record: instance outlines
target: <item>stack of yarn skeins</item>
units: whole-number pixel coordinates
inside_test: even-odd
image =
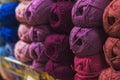
[[[104,43],[106,39],[106,35],[103,29],[102,24],[102,16],[105,8],[110,2],[110,0],[77,0],[77,1],[73,7],[72,10],[72,21],[75,26],[72,29],[70,33],[69,41],[71,50],[72,50],[75,55],[74,60],[74,69],[76,72],[75,77],[74,75],[74,80],[98,80],[99,75],[102,70],[107,67],[103,53],[103,49],[102,48]]]
[[[106,7],[103,15],[103,19],[104,29],[105,31],[109,36],[106,41],[103,47],[106,60],[110,67],[102,71],[101,76],[100,74],[99,80],[119,80],[120,78],[120,49],[119,51],[120,43],[120,34],[119,36],[120,32],[119,30],[120,28],[120,13],[119,15],[120,9],[120,4],[119,6],[120,0],[112,0],[110,4]]]

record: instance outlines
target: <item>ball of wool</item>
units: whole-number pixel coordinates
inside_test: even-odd
[[[2,26],[1,31],[1,33],[6,43],[16,43],[14,42],[18,41],[18,37],[17,32],[18,28],[15,26]]]
[[[70,1],[71,2],[63,1],[61,2],[53,3],[50,11],[50,15],[49,20],[50,18],[50,24],[53,29],[54,30],[59,33],[69,33],[73,26],[72,20],[71,17],[71,11],[74,4],[74,3]]]
[[[50,35],[46,38],[45,43],[45,53],[50,59],[51,60],[56,61],[54,62],[59,62],[60,63],[61,62],[67,64],[71,63],[71,60],[73,60],[73,55],[70,50],[69,47],[69,43],[68,36],[59,34],[54,34]]]
[[[5,45],[5,42],[3,34],[2,36],[1,28],[0,29],[0,46]]]
[[[14,56],[14,49],[15,43],[6,43],[5,46],[7,50],[9,56]]]
[[[42,25],[38,26],[32,26],[30,30],[29,31],[29,36],[31,40],[31,41],[36,42],[40,42],[44,41],[46,37],[50,34],[50,30],[48,25]]]
[[[18,3],[19,2],[7,2],[9,3],[0,4],[0,22],[2,26],[14,26],[18,25],[18,21],[16,20],[15,13],[15,8],[17,7]]]
[[[99,54],[98,52],[98,54],[91,56],[81,57],[75,56],[74,61],[74,68],[77,73],[76,76],[75,80],[77,80],[77,77],[79,77],[79,80],[98,80],[98,77],[100,73],[103,69],[107,67],[107,65],[105,61],[104,56],[103,54]]]
[[[6,47],[5,46],[5,45],[1,46],[0,47],[0,57],[3,57],[8,56],[9,53],[8,52]]]
[[[109,37],[105,43],[104,48],[103,46],[105,56],[106,58],[106,62],[107,60],[108,64],[116,70],[120,70],[120,53],[119,55],[120,51],[119,49],[120,47],[120,39],[116,38]]]
[[[52,0],[32,0],[26,8],[24,12],[25,20],[26,20],[28,24],[33,25],[48,24],[49,23],[49,19],[48,19],[50,11],[51,6],[53,2]]]
[[[29,46],[31,45],[22,41],[18,41],[15,46],[14,52],[16,53],[14,53],[16,58],[17,59],[23,62],[27,62],[32,60],[29,55]]]
[[[104,28],[107,34],[108,33],[110,36],[115,37],[119,37],[120,39],[120,34],[119,36],[120,32],[119,30],[120,28],[120,13],[119,15],[120,11],[120,4],[119,6],[120,1],[118,0],[113,0],[106,8],[103,15],[103,20]]]
[[[30,2],[31,1],[23,1],[20,3],[19,4],[16,8],[15,11],[16,15],[16,19],[20,22],[23,23],[27,23],[23,14],[25,9],[28,5]]]
[[[20,24],[18,30],[18,35],[20,39],[24,41],[29,43],[32,42],[29,35],[30,27],[26,24]]]
[[[31,68],[39,73],[41,72],[45,72],[45,63],[42,63],[38,61],[34,60],[33,61]]]
[[[72,10],[72,20],[74,25],[82,27],[97,27],[101,26],[102,22],[102,18],[103,12],[105,8],[110,2],[110,0],[101,0],[103,1],[99,0],[77,0],[77,1],[73,7]]]
[[[45,63],[48,61],[48,57],[46,56],[44,52],[45,48],[44,44],[42,43],[44,42],[38,42],[36,43],[34,42],[30,45],[29,50],[29,54],[32,59],[40,62]]]
[[[3,3],[13,2],[17,2],[19,0],[0,0],[0,3],[4,4]]]
[[[71,32],[70,35],[69,39],[70,45],[70,47],[75,55],[80,56],[84,56],[93,55],[98,53],[102,51],[102,47],[106,37],[105,36],[104,32],[96,29],[94,28],[86,28],[74,27]]]
[[[50,59],[46,65],[46,68],[45,69],[47,73],[56,79],[65,80],[73,80],[74,72],[71,67],[70,65],[62,65],[58,63],[52,62]]]
[[[120,71],[116,71],[112,68],[108,68],[104,70],[103,70],[100,75],[99,78],[99,80],[120,80]]]

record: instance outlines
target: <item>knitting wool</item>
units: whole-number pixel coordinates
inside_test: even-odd
[[[18,27],[14,26],[2,26],[1,29],[1,35],[3,36],[5,43],[14,43],[18,41],[18,37],[17,33]]]
[[[99,54],[98,52],[98,54],[91,56],[81,57],[75,56],[74,61],[74,68],[77,73],[74,79],[74,80],[98,80],[98,77],[100,73],[103,69],[107,67],[104,57],[104,55],[103,54]],[[79,76],[79,79],[78,78]]]
[[[30,30],[29,31],[29,36],[31,40],[31,41],[36,42],[43,42],[48,35],[50,34],[50,30],[48,25],[41,25],[39,26],[32,26]]]
[[[72,20],[74,25],[82,27],[98,27],[102,25],[102,18],[103,12],[105,8],[110,2],[110,0],[77,0],[77,1],[72,9]]]
[[[54,30],[59,33],[69,33],[73,26],[72,20],[71,17],[71,11],[74,4],[73,2],[69,1],[70,2],[64,1],[61,2],[53,3],[50,11],[50,15],[49,20],[50,18],[50,24],[53,29]]]
[[[8,54],[8,56],[14,56],[14,51],[15,43],[6,43],[5,46],[7,50]]]
[[[65,80],[73,80],[74,72],[71,67],[70,65],[62,65],[58,63],[52,62],[50,59],[46,65],[46,69],[45,69],[48,74],[49,74],[56,79]]]
[[[44,52],[45,48],[44,44],[42,43],[44,42],[38,42],[36,43],[34,42],[30,45],[29,50],[29,54],[32,59],[38,61],[42,63],[46,63],[48,60],[48,59]]]
[[[106,37],[103,31],[98,30],[94,28],[86,28],[74,27],[71,32],[70,35],[69,41],[70,43],[70,49],[72,49],[73,53],[78,56],[84,56],[93,55],[98,53],[102,51],[102,47]]]
[[[24,12],[25,20],[26,20],[28,24],[33,25],[48,24],[49,23],[49,19],[48,19],[50,11],[51,6],[53,2],[52,0],[32,0],[26,8]]]
[[[23,23],[27,23],[23,14],[25,9],[28,5],[30,2],[31,1],[23,1],[20,3],[19,4],[16,8],[15,11],[16,15],[16,19],[20,22]]]
[[[4,4],[3,3],[13,2],[17,2],[19,0],[0,0],[0,3]]]
[[[109,37],[105,43],[104,48],[103,46],[105,56],[106,58],[106,60],[110,66],[116,70],[120,70],[120,53],[119,55],[120,51],[119,49],[120,47],[120,39],[116,38]]]
[[[8,56],[8,52],[6,47],[4,46],[6,45],[2,45],[1,47],[0,45],[0,57]]]
[[[67,1],[77,1],[75,0],[53,0],[54,2],[58,2]]]
[[[116,71],[112,68],[108,68],[104,70],[103,70],[100,75],[99,78],[99,80],[120,80],[120,71]]]
[[[69,47],[69,43],[68,36],[59,34],[54,34],[50,35],[46,38],[45,43],[45,53],[50,59],[51,60],[56,62],[68,64],[72,62],[70,61],[73,60],[73,55],[70,50]]]
[[[1,28],[0,29],[0,46],[5,45],[5,42],[3,34],[2,36]]]
[[[15,16],[15,8],[17,7],[18,3],[19,2],[7,2],[9,3],[0,4],[0,22],[2,26],[14,26],[18,25],[18,23]]]
[[[41,72],[45,72],[45,63],[42,63],[38,61],[34,60],[33,59],[33,63],[31,67],[33,69],[39,73]]]
[[[31,27],[26,24],[20,24],[18,30],[18,35],[20,39],[24,41],[29,43],[32,42],[29,35],[30,28]]]
[[[103,15],[103,20],[104,28],[107,34],[108,33],[110,36],[115,37],[119,37],[120,39],[120,34],[119,36],[120,32],[119,29],[120,31],[120,13],[119,15],[120,11],[120,4],[119,6],[120,1],[118,0],[113,0],[106,8]]]
[[[29,46],[31,45],[22,41],[18,41],[15,46],[14,52],[16,53],[14,53],[16,58],[17,59],[23,62],[28,62],[32,60],[29,55]]]

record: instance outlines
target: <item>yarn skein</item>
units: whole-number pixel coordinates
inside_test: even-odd
[[[100,75],[98,80],[120,80],[120,71],[116,71],[112,68],[108,68],[104,70],[103,70]]]
[[[106,37],[103,31],[101,29],[101,31],[94,28],[88,28],[74,27],[70,33],[69,41],[71,50],[72,50],[75,55],[80,56],[86,56],[93,55],[102,51],[102,47],[105,41]]]
[[[46,72],[50,75],[56,79],[65,80],[73,80],[74,72],[71,67],[70,65],[62,65],[58,63],[52,62],[50,59],[46,65]]]
[[[104,47],[103,48],[106,59],[106,60],[110,66],[116,70],[120,70],[120,49],[119,51],[120,45],[120,39],[111,37],[109,37],[106,41]]]
[[[53,3],[50,11],[50,15],[49,20],[50,18],[50,24],[53,29],[54,30],[59,33],[69,34],[70,30],[72,29],[73,25],[71,17],[71,11],[74,4],[74,2],[68,1],[70,2],[64,1],[60,2]]]
[[[109,36],[113,37],[117,37],[120,38],[120,34],[119,36],[120,32],[119,29],[120,31],[120,13],[119,15],[120,11],[120,4],[119,6],[120,1],[118,0],[115,0],[111,1],[111,2],[106,8],[103,15],[103,20],[104,28],[107,34],[108,32]]]
[[[103,1],[99,0],[77,0],[77,1],[73,7],[72,10],[72,21],[75,26],[86,27],[97,27],[101,26],[102,22],[102,18],[103,12],[105,8],[110,2],[110,0],[101,0]]]
[[[16,8],[15,11],[16,15],[15,13],[16,17],[16,18],[19,22],[23,23],[27,23],[23,14],[24,14],[24,11],[26,7],[27,7],[30,2],[31,1],[23,1],[20,3],[19,4]]]
[[[15,46],[15,49],[14,50],[16,59],[17,59],[23,62],[27,62],[32,61],[32,60],[29,55],[29,48],[30,44],[24,42],[20,40],[20,41],[17,42]]]
[[[20,39],[21,40],[29,43],[32,42],[29,35],[30,28],[31,27],[26,24],[20,24],[18,30],[18,35]]]
[[[43,42],[48,35],[50,34],[50,30],[48,25],[41,25],[39,26],[32,26],[30,30],[29,31],[29,36],[31,40],[31,41],[36,42]]]
[[[38,72],[39,74],[41,72],[45,72],[45,63],[42,63],[38,61],[34,60],[33,61],[31,68]]]
[[[45,24],[49,24],[49,17],[48,19],[49,15],[51,6],[53,2],[52,0],[32,0],[26,8],[24,12],[25,19],[29,25],[38,25]]]
[[[96,54],[92,56],[81,57],[75,56],[74,61],[74,68],[77,73],[74,78],[74,80],[98,80],[98,77],[100,73],[103,69],[107,67],[104,57],[104,55],[99,53],[97,54]]]
[[[15,8],[17,7],[18,3],[19,2],[7,2],[9,3],[0,4],[0,24],[3,26],[17,26],[18,25],[18,21],[16,20],[15,13]]]
[[[32,59],[38,61],[42,63],[46,63],[48,61],[48,57],[46,56],[44,52],[45,48],[44,44],[42,42],[38,42],[36,43],[34,42],[30,45],[29,50],[29,54]]]
[[[73,55],[70,50],[69,47],[69,42],[68,38],[69,40],[68,36],[60,34],[54,34],[50,35],[46,38],[45,43],[45,53],[50,59],[51,60],[55,62],[63,63],[67,64],[71,64],[72,61],[70,60],[73,60]]]

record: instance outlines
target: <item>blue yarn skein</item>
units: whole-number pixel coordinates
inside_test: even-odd
[[[18,3],[19,2],[6,2],[8,3],[0,4],[0,24],[3,26],[9,26],[7,25],[11,26],[15,26],[18,25],[18,21],[16,20],[15,13],[15,8],[17,7]]]
[[[11,27],[2,26],[1,30],[1,34],[3,37],[6,43],[16,43],[18,40],[18,34],[17,36],[18,27],[13,27],[15,26]]]

